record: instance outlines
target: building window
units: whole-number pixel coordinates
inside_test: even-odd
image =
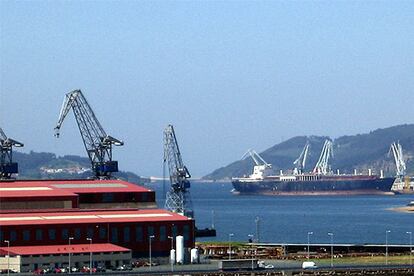
[[[106,234],[107,236],[106,232],[106,228],[104,227],[100,227],[99,230],[99,238],[102,240],[106,239]]]
[[[142,242],[143,240],[143,230],[141,226],[136,226],[135,231],[136,231],[135,235],[136,233],[136,237],[135,238],[137,242]]]
[[[112,193],[104,193],[102,196],[102,201],[105,203],[110,203],[114,202],[114,194]]]
[[[183,231],[184,233],[183,232],[184,236],[184,240],[187,241],[190,239],[190,229],[189,225],[184,225]]]
[[[154,235],[154,227],[152,226],[148,226],[148,236]]]
[[[36,239],[37,241],[41,241],[43,238],[43,233],[42,229],[36,229]]]
[[[23,240],[25,241],[29,241],[30,239],[30,230],[23,230]]]
[[[74,234],[74,238],[79,240],[81,237],[81,232],[80,228],[75,228]]]
[[[48,232],[49,240],[55,240],[56,238],[56,230],[54,229],[48,229]]]
[[[176,225],[173,225],[172,228],[172,236],[175,237],[178,235],[178,229]]]
[[[111,242],[118,242],[118,229],[116,227],[112,227],[111,230]]]
[[[144,192],[140,195],[142,195],[141,198],[142,203],[143,202],[147,202],[148,200],[148,193],[146,192]]]
[[[4,236],[3,231],[0,231],[0,241],[3,241],[4,240]]]
[[[166,239],[166,226],[161,226],[160,229],[160,241],[165,241]]]
[[[17,239],[17,234],[15,230],[11,230],[10,233],[10,241],[16,241]]]
[[[124,227],[123,231],[124,237],[124,242],[130,242],[130,227]]]
[[[69,234],[68,229],[62,229],[62,239],[67,240],[69,238]]]
[[[93,228],[92,227],[88,227],[87,230],[87,238],[93,238]]]

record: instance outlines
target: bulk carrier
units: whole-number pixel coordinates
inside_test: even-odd
[[[250,150],[248,152],[256,164],[251,175],[247,177],[233,178],[232,181],[235,193],[244,194],[286,195],[342,195],[393,194],[391,188],[395,179],[394,177],[387,177],[373,175],[370,169],[368,174],[339,174],[339,170],[335,175],[329,169],[328,162],[332,154],[332,142],[326,139],[320,157],[314,169],[311,173],[302,173],[306,160],[310,144],[306,144],[300,156],[294,163],[296,166],[292,174],[286,175],[281,171],[279,175],[274,175],[271,164],[266,163],[261,156],[254,151]]]

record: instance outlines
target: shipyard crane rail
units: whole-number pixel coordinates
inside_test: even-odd
[[[192,208],[192,204],[189,191],[190,185],[189,179],[191,176],[187,168],[183,163],[181,154],[176,137],[173,125],[168,125],[164,131],[164,165],[167,161],[168,165],[171,186],[166,196],[165,208],[173,212],[181,214],[186,216],[193,217],[194,215]]]
[[[82,90],[75,90],[66,94],[63,103],[55,130],[55,136],[59,137],[62,124],[68,113],[72,109],[86,150],[92,166],[92,170],[95,174],[95,177],[101,179],[106,179],[110,178],[112,173],[118,171],[118,162],[112,160],[112,146],[122,146],[124,142],[111,136],[107,135],[94,113],[88,102],[81,91]]]
[[[404,160],[402,147],[400,143],[398,141],[397,143],[393,142],[390,147],[388,154],[390,156],[392,152],[396,166],[396,176],[401,179],[405,176],[406,172],[406,164]]]
[[[321,174],[325,175],[328,174],[329,170],[329,159],[334,156],[333,155],[333,142],[327,139],[324,143],[320,156],[313,170],[313,173]]]
[[[243,160],[244,159],[249,155],[253,160],[256,165],[259,166],[264,166],[268,168],[271,168],[272,165],[267,163],[255,150],[249,149],[248,149],[246,153],[243,155],[241,159]]]
[[[25,145],[24,144],[8,137],[7,137],[2,128],[0,128],[0,179],[10,179],[12,174],[14,173],[18,173],[18,164],[15,162],[13,162],[13,153],[12,148],[15,147],[22,147]]]
[[[305,168],[306,162],[307,159],[310,146],[309,142],[306,142],[306,143],[300,155],[293,163],[295,166],[295,172],[301,174]]]

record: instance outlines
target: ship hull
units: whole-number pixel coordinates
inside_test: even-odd
[[[393,194],[391,189],[395,178],[354,179],[340,179],[336,180],[331,178],[326,180],[296,181],[260,180],[262,181],[233,180],[232,182],[235,192],[241,194],[253,194],[276,195],[351,195],[384,194]]]

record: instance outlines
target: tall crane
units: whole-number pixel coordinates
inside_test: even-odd
[[[295,170],[294,168],[295,174],[302,174],[305,167],[308,154],[310,145],[307,141],[300,155],[293,163],[295,166]]]
[[[392,152],[396,166],[396,175],[399,179],[403,179],[404,175],[405,177],[406,169],[406,165],[404,160],[402,147],[400,143],[398,141],[397,143],[393,142],[390,147],[390,149],[388,155],[390,156]]]
[[[181,214],[190,217],[194,216],[189,190],[190,186],[190,181],[188,180],[191,176],[187,168],[183,163],[179,147],[177,141],[173,125],[168,125],[164,131],[164,165],[167,161],[169,171],[171,187],[167,193],[166,198],[165,208],[173,212]]]
[[[25,145],[24,144],[8,137],[6,135],[2,129],[1,127],[0,129],[0,179],[10,179],[12,174],[14,173],[18,173],[18,164],[12,160],[13,154],[12,148],[15,147],[22,147]]]
[[[329,171],[329,159],[334,156],[333,155],[333,142],[327,139],[324,143],[320,156],[313,170],[313,173],[321,174],[326,175]]]
[[[68,113],[72,108],[86,150],[92,166],[92,170],[95,174],[95,177],[99,179],[109,179],[112,173],[118,171],[118,162],[112,160],[112,146],[122,146],[124,143],[120,140],[106,134],[106,133],[96,117],[92,109],[81,91],[82,90],[75,90],[66,94],[63,103],[55,130],[56,131],[55,136],[59,137],[62,124]]]

